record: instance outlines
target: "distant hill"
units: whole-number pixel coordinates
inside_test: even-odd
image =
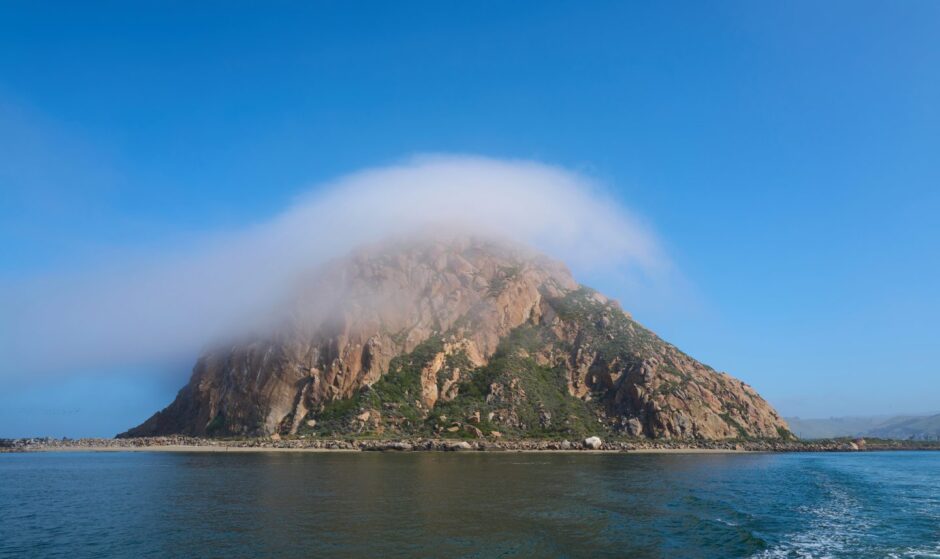
[[[905,418],[897,418],[870,431],[867,435],[873,437],[899,439],[936,440],[940,440],[940,413],[933,416]]]
[[[804,439],[817,439],[852,436],[886,438],[893,439],[940,440],[940,414],[921,416],[883,416],[839,417],[819,419],[786,418],[792,432]]]

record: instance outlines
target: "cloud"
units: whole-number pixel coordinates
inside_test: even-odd
[[[364,170],[316,187],[276,218],[235,232],[223,232],[166,251],[143,250],[124,259],[94,263],[94,271],[60,273],[2,287],[0,328],[6,359],[2,372],[55,371],[151,361],[195,353],[208,343],[258,327],[257,318],[274,306],[301,274],[360,245],[395,235],[425,234],[437,230],[461,230],[510,238],[533,246],[568,263],[577,271],[602,269],[645,282],[668,275],[670,266],[655,235],[635,216],[605,195],[599,186],[587,178],[554,166],[526,161],[511,161],[465,156],[421,156],[393,166]]]

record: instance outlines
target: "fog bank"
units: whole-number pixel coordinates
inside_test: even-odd
[[[190,243],[161,250],[143,249],[120,259],[93,263],[93,272],[64,271],[2,288],[0,333],[5,360],[0,373],[61,371],[177,357],[199,351],[205,344],[263,327],[261,317],[283,296],[299,275],[360,245],[396,235],[428,235],[433,231],[463,232],[502,237],[528,244],[568,263],[575,270],[609,270],[620,277],[647,282],[667,273],[669,265],[656,238],[638,218],[611,200],[591,179],[563,169],[539,163],[459,156],[418,157],[393,166],[364,170],[315,187],[275,218],[238,231],[220,232]]]

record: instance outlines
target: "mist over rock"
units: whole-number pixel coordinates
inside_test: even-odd
[[[272,333],[208,351],[198,359],[190,381],[167,408],[120,436],[180,434],[207,436],[290,434],[402,436],[444,434],[464,437],[613,435],[634,437],[720,439],[744,437],[778,438],[790,436],[787,424],[765,400],[743,382],[703,365],[634,321],[617,303],[575,281],[565,265],[521,246],[482,238],[456,237],[445,240],[399,241],[364,247],[306,277],[285,305],[286,317]]]

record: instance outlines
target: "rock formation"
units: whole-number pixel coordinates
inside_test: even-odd
[[[291,302],[289,316],[272,335],[210,350],[197,361],[191,379],[170,406],[121,436],[188,435],[215,436],[311,433],[320,435],[373,434],[388,437],[439,433],[465,437],[506,436],[576,436],[596,434],[625,437],[688,439],[768,438],[790,437],[787,425],[754,390],[742,382],[699,363],[635,322],[616,302],[576,283],[564,265],[518,246],[481,239],[459,238],[445,241],[405,242],[367,247],[310,275]]]

